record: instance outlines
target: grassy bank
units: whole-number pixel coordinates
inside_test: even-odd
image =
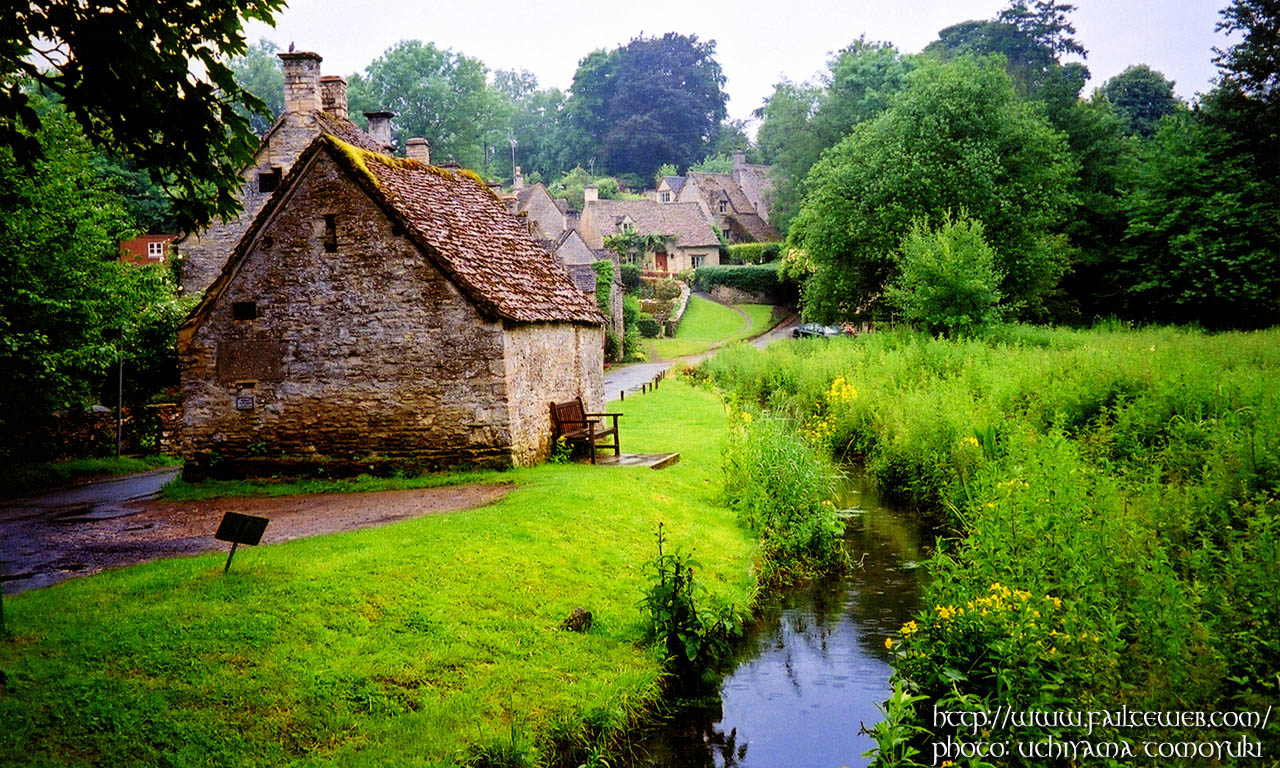
[[[552,745],[575,746],[577,765],[658,698],[661,660],[644,641],[646,620],[637,604],[646,581],[643,566],[654,554],[653,530],[662,520],[672,543],[694,551],[714,601],[745,605],[753,591],[753,538],[716,499],[727,418],[717,397],[671,380],[659,393],[626,399],[622,424],[631,451],[680,450],[682,461],[665,471],[549,465],[505,474],[520,486],[495,506],[348,533],[243,550],[226,578],[221,554],[177,559],[91,576],[5,600],[5,613],[13,638],[1,643],[0,763],[15,765],[345,766],[398,765],[534,764],[552,759]],[[584,635],[558,627],[577,605],[593,611],[596,624]]]
[[[164,456],[147,456],[143,457],[107,457],[78,459],[67,461],[11,465],[0,476],[0,496],[14,497],[37,491],[44,488],[102,477],[139,473],[165,466],[177,465],[180,461],[174,457]]]
[[[676,334],[673,338],[652,340],[647,343],[649,359],[670,359],[704,353],[716,344],[726,344],[764,333],[776,324],[773,319],[775,307],[771,305],[735,305],[751,319],[749,325],[734,307],[730,307],[698,296],[692,296]]]
[[[1072,331],[1014,327],[989,341],[947,342],[904,333],[875,334],[856,340],[726,350],[705,368],[737,400],[791,416],[796,428],[837,457],[862,460],[885,493],[939,522],[947,538],[934,562],[927,611],[886,641],[897,649],[896,679],[925,698],[919,718],[903,714],[899,735],[914,733],[917,740],[940,740],[947,734],[927,722],[932,706],[969,710],[1007,706],[1057,711],[1119,708],[1146,710],[1265,710],[1280,697],[1280,568],[1280,332],[1208,335],[1169,329]],[[1246,729],[1245,736],[1276,746],[1280,730],[1274,717],[1267,733]],[[1154,736],[1202,742],[1212,733],[1174,729]],[[1141,732],[1102,729],[1091,738],[1141,738]]]

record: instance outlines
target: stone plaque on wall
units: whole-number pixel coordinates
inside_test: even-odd
[[[282,364],[283,350],[283,342],[275,340],[251,339],[253,340],[226,340],[218,342],[216,367],[219,382],[226,383],[247,380],[279,380],[283,378]]]

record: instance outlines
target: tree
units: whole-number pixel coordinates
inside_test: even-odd
[[[1062,135],[1053,130],[1039,111],[1019,98],[998,59],[962,57],[946,62],[926,60],[907,76],[907,88],[881,116],[860,124],[816,164],[807,182],[809,192],[789,234],[792,247],[802,248],[818,269],[805,285],[804,310],[807,317],[824,320],[843,319],[874,308],[898,268],[895,250],[914,219],[941,217],[946,210],[964,210],[981,224],[997,256],[996,266],[1003,275],[1000,291],[1022,317],[1039,318],[1065,267],[1064,245],[1055,232],[1071,202],[1068,188],[1075,170]]]
[[[1154,135],[1161,119],[1166,115],[1171,114],[1181,105],[1173,91],[1174,83],[1144,64],[1131,66],[1104,84],[1101,93],[1124,122],[1126,135],[1149,138]]]
[[[904,320],[935,334],[972,336],[998,320],[999,290],[1000,276],[995,267],[996,254],[984,239],[982,223],[962,216],[954,217],[947,211],[936,229],[930,227],[927,219],[919,219],[913,222],[900,247],[899,272],[886,291],[886,302],[901,312]]]
[[[140,329],[156,325],[141,319],[150,309],[171,303],[175,288],[167,270],[160,267],[140,268],[118,262],[119,240],[136,232],[121,198],[94,166],[95,152],[77,124],[59,107],[36,95],[28,103],[38,114],[41,155],[25,167],[8,148],[0,149],[0,205],[4,212],[0,235],[0,384],[6,394],[0,401],[0,435],[15,437],[55,409],[82,406],[91,402],[106,373],[121,356],[144,358],[153,350],[138,344]]]
[[[207,224],[214,215],[229,216],[239,210],[240,168],[252,159],[258,144],[248,120],[235,109],[240,104],[262,110],[262,103],[239,87],[224,59],[247,51],[241,27],[245,18],[269,22],[284,0],[164,0],[138,4],[114,0],[86,3],[75,0],[34,0],[0,15],[0,143],[18,163],[29,167],[42,152],[40,119],[31,102],[30,83],[58,97],[92,143],[133,161],[175,194],[175,212],[183,226],[195,228]]]
[[[500,178],[514,178],[509,143],[513,137],[516,142],[516,165],[521,166],[526,177],[539,176],[550,179],[560,176],[567,168],[573,151],[567,146],[566,97],[559,89],[540,89],[534,75],[526,71],[498,70],[494,76],[493,88],[499,100],[498,117],[495,121],[495,141],[490,143],[493,150],[490,171]]]
[[[249,119],[254,133],[260,137],[264,136],[284,110],[284,82],[281,62],[277,55],[278,46],[270,40],[260,39],[257,44],[249,48],[244,55],[233,58],[229,64],[238,85],[245,91],[260,100],[266,107],[266,113],[242,109],[238,111]]]
[[[764,158],[775,165],[777,191],[771,215],[772,222],[784,230],[799,209],[805,190],[804,184],[810,170],[824,152],[845,136],[855,125],[878,116],[886,109],[892,97],[904,87],[906,75],[913,66],[911,59],[900,55],[891,45],[859,39],[840,51],[828,64],[828,71],[817,84],[796,85],[785,80],[776,85],[774,93],[755,114],[763,121],[756,137]]]
[[[715,41],[700,42],[697,37],[668,33],[659,38],[638,37],[613,52],[597,51],[583,59],[575,75],[568,108],[570,122],[588,150],[587,165],[593,156],[614,174],[632,174],[646,180],[665,162],[684,167],[702,159],[709,151],[727,114],[724,76],[715,56]]]
[[[1260,179],[1280,180],[1280,4],[1273,0],[1234,0],[1223,12],[1217,29],[1230,33],[1243,34],[1243,40],[1225,50],[1216,49],[1215,62],[1220,72],[1219,86],[1203,100],[1204,119],[1219,129],[1232,151],[1250,156]]]
[[[1197,322],[1212,328],[1261,327],[1280,322],[1280,221],[1275,214],[1275,180],[1259,176],[1250,155],[1231,151],[1230,138],[1196,114],[1182,114],[1166,119],[1155,136],[1127,168],[1123,206],[1128,218],[1122,273],[1130,316],[1164,322]]]
[[[495,129],[504,134],[499,117],[497,95],[487,86],[485,65],[478,60],[416,40],[397,43],[367,67],[364,75],[354,75],[349,79],[348,94],[353,118],[363,125],[361,112],[387,110],[395,113],[394,138],[401,147],[412,137],[426,138],[430,143],[434,163],[452,159],[469,168],[483,168],[486,161],[486,140]],[[508,145],[504,139],[501,150],[508,151]]]

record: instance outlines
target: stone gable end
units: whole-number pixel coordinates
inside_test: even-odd
[[[504,356],[508,342],[502,323],[486,318],[386,216],[383,211],[322,152],[292,188],[275,215],[258,231],[254,243],[182,353],[184,416],[184,457],[191,461],[212,450],[225,457],[283,454],[342,457],[407,457],[443,464],[509,464],[512,460],[512,421],[508,399],[509,374]],[[264,358],[278,353],[279,360],[227,359],[226,349],[238,346]],[[245,378],[228,382],[218,375],[220,348],[223,368]],[[538,454],[540,447],[526,448],[521,455]],[[336,250],[326,249],[326,241],[336,241]]]

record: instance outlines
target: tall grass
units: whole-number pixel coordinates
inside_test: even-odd
[[[1173,329],[1071,331],[1009,326],[986,341],[944,341],[904,332],[877,334],[844,343],[777,345],[765,352],[735,347],[706,364],[706,371],[744,407],[753,405],[787,416],[834,457],[862,460],[887,495],[940,523],[945,539],[933,563],[928,610],[887,642],[897,648],[897,678],[939,706],[1036,706],[1042,708],[1261,709],[1280,698],[1280,362],[1280,332],[1211,335]],[[1280,733],[1274,717],[1268,734],[1248,733],[1275,746]]]

